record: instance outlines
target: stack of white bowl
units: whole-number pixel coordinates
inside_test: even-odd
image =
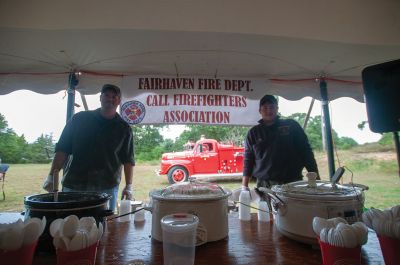
[[[366,244],[368,240],[368,228],[361,222],[356,222],[351,225],[347,223],[345,219],[339,217],[335,218],[327,219],[319,217],[314,217],[313,222],[313,228],[314,232],[318,235],[321,241],[333,246],[349,248],[353,248],[362,245]]]
[[[392,238],[400,239],[400,204],[391,208],[382,211],[377,209],[372,208],[369,210],[363,213],[362,217],[363,221],[367,226],[375,231],[379,235],[380,235]]]
[[[4,224],[0,224],[0,250],[4,250],[8,251],[17,250],[23,246],[27,246],[32,244],[37,241],[40,236],[43,232],[45,228],[46,224],[46,219],[44,216],[42,219],[36,218],[30,218],[23,221],[20,218],[17,222]]]
[[[103,233],[103,227],[101,223],[99,223],[99,227],[97,227],[96,220],[92,217],[83,217],[79,219],[76,215],[71,215],[61,219],[57,219],[52,222],[50,226],[50,233],[53,238],[53,243],[56,249],[62,249],[66,251],[74,251],[86,248],[93,245],[99,241]]]

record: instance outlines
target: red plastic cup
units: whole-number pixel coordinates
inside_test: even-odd
[[[361,245],[354,248],[337,247],[329,244],[322,241],[318,238],[321,250],[322,255],[323,265],[361,265]]]
[[[386,265],[396,265],[400,264],[400,240],[398,239],[388,237],[380,235],[377,235],[383,255],[384,260]]]
[[[88,247],[80,250],[74,251],[67,251],[60,249],[57,250],[57,265],[93,265],[95,264],[97,249],[98,243]]]
[[[31,265],[35,251],[38,241],[37,241],[30,245],[28,245],[22,246],[22,247],[16,250],[10,251],[0,250],[0,258],[1,262],[0,263],[3,265],[13,265],[17,264],[22,265]]]

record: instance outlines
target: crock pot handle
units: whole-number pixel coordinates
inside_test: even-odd
[[[238,209],[238,208],[233,201],[228,201],[228,206],[227,204],[228,212],[232,210],[233,211],[237,211]]]
[[[286,203],[274,192],[270,189],[265,187],[259,187],[254,189],[259,193],[266,194],[272,200],[271,203],[272,209],[271,209],[274,214],[278,214],[282,216],[286,214],[287,210]]]
[[[151,204],[150,206],[147,206],[143,207],[143,209],[149,211],[151,214],[153,212],[153,208]]]
[[[104,217],[109,216],[114,214],[114,211],[110,210],[105,210],[101,212],[100,211],[99,217]]]
[[[343,184],[343,186],[352,187],[358,188],[362,190],[362,191],[367,190],[369,190],[369,186],[368,186],[361,184],[353,183],[349,183],[347,184]]]
[[[282,203],[283,204],[285,204],[283,200],[278,197],[275,192],[274,193],[271,189],[264,187],[260,187],[256,188],[257,191],[257,188],[260,192],[261,192],[268,195],[270,197],[276,201],[278,201]]]

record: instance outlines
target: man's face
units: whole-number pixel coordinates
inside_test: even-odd
[[[277,116],[278,111],[278,107],[277,104],[269,103],[265,103],[260,107],[259,112],[261,114],[262,118],[265,122],[270,122],[274,121]]]
[[[100,98],[101,106],[102,108],[107,110],[112,109],[116,110],[121,101],[120,97],[115,93],[112,91],[105,91],[105,92],[101,94]]]

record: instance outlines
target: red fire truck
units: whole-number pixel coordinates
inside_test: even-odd
[[[244,148],[235,146],[232,144],[222,144],[213,139],[202,139],[193,144],[187,144],[184,146],[191,147],[187,151],[168,153],[162,154],[161,167],[157,172],[158,175],[167,175],[168,179],[171,184],[181,182],[188,181],[189,177],[192,179],[204,180],[242,178]]]

